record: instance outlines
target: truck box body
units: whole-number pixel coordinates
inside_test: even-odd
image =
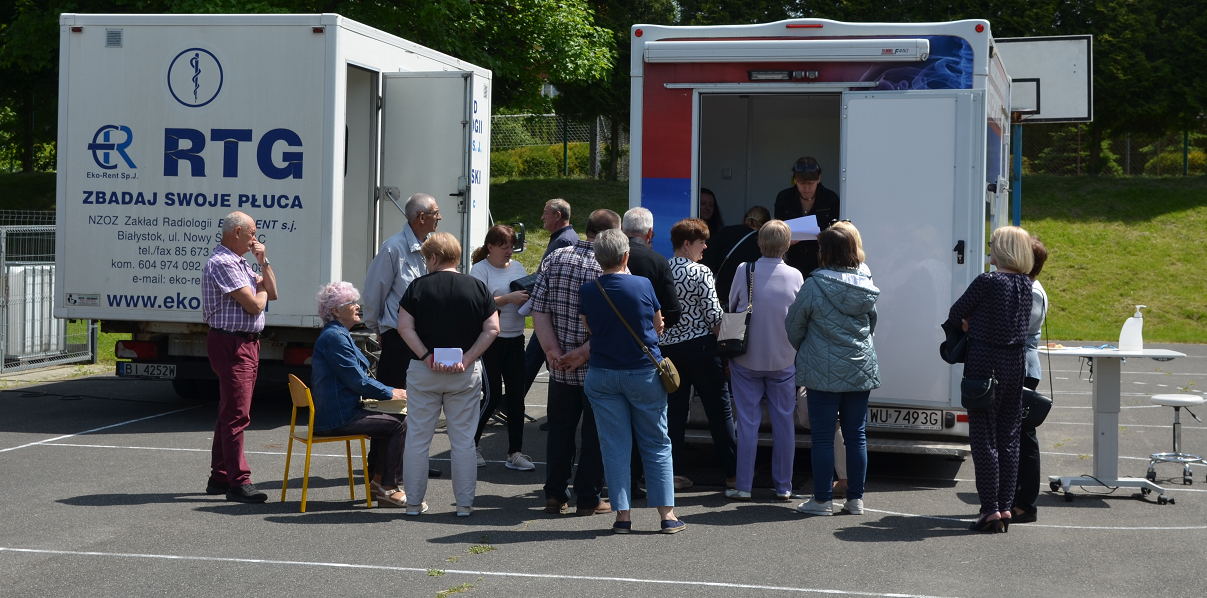
[[[109,325],[128,320],[125,329],[165,343],[159,356],[204,357],[201,278],[206,259],[220,241],[222,218],[238,209],[253,217],[278,280],[279,300],[268,303],[266,322],[271,332],[262,359],[281,359],[286,345],[311,343],[321,323],[314,298],[321,284],[344,279],[363,289],[365,272],[382,241],[402,229],[405,219],[389,198],[402,202],[416,191],[432,194],[441,205],[441,229],[461,239],[467,262],[472,240],[484,238],[488,218],[490,71],[332,14],[298,15],[63,15],[61,21],[55,317],[101,319]]]
[[[822,168],[822,184],[839,193],[841,218],[851,220],[861,231],[868,263],[881,293],[875,341],[883,386],[873,392],[868,428],[882,432],[967,437],[968,427],[958,399],[961,369],[940,361],[937,350],[949,306],[986,266],[986,227],[1005,223],[1010,80],[995,53],[987,20],[923,24],[855,24],[816,19],[801,19],[756,25],[705,27],[634,26],[632,32],[632,95],[630,205],[648,207],[655,215],[654,248],[670,256],[669,227],[680,219],[697,215],[699,188],[711,188],[727,225],[741,222],[746,209],[760,204],[773,212],[776,193],[791,186],[791,166],[800,156],[815,156]]]

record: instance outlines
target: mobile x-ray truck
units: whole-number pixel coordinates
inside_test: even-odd
[[[881,289],[875,343],[883,386],[871,393],[868,449],[958,455],[967,452],[968,419],[959,402],[960,367],[943,363],[937,350],[948,308],[987,264],[986,229],[1008,223],[1006,210],[1011,81],[996,51],[988,20],[922,24],[852,24],[812,18],[756,25],[701,27],[634,26],[631,31],[632,63],[630,206],[644,206],[655,214],[654,248],[670,256],[669,227],[678,220],[697,214],[699,188],[712,189],[726,224],[740,223],[745,210],[758,204],[772,210],[777,192],[790,186],[791,165],[801,156],[815,156],[822,168],[821,182],[841,196],[840,218],[851,220],[861,232],[875,284]],[[797,443],[808,446],[808,436],[801,434]]]
[[[238,209],[253,217],[278,280],[279,300],[269,302],[261,351],[260,383],[283,387],[287,371],[307,378],[313,343],[321,326],[315,295],[322,284],[343,279],[363,288],[366,269],[382,241],[400,230],[406,219],[395,206],[417,191],[436,196],[443,219],[439,228],[460,237],[467,265],[471,240],[484,238],[488,219],[490,71],[335,15],[63,15],[60,19],[61,54],[58,152],[55,317],[103,320],[102,330],[134,334],[117,346],[118,374],[172,379],[177,392],[190,396],[213,388],[202,317],[202,268],[219,241],[223,217]]]

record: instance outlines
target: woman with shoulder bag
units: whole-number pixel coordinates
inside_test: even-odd
[[[860,259],[854,236],[844,228],[833,227],[818,234],[818,267],[804,283],[786,318],[788,340],[796,349],[796,384],[808,388],[807,399],[812,442],[812,462],[814,482],[814,498],[797,506],[798,511],[812,515],[832,515],[832,509],[836,422],[840,425],[844,439],[848,482],[844,512],[862,514],[867,461],[865,431],[870,391],[880,386],[878,365],[872,339],[877,320],[875,305],[880,293],[870,278],[859,271]]]
[[[658,346],[658,335],[663,329],[661,307],[648,278],[626,274],[629,252],[628,239],[620,229],[600,231],[593,244],[595,257],[602,269],[602,275],[580,287],[579,312],[590,335],[590,355],[584,390],[594,411],[612,507],[617,515],[612,530],[620,535],[631,532],[631,459],[634,434],[644,468],[649,506],[656,507],[660,516],[662,533],[672,534],[683,530],[686,525],[675,517],[671,443],[667,431],[667,391],[656,363],[662,360]]]
[[[981,504],[979,517],[970,527],[971,531],[1008,532],[1017,481],[1023,381],[1025,372],[1025,346],[1032,305],[1032,284],[1028,275],[1034,264],[1030,235],[1023,228],[1007,226],[993,230],[990,242],[990,262],[998,270],[979,275],[950,309],[947,325],[959,325],[968,333],[969,343],[962,388],[979,387],[987,389],[985,406],[968,410],[970,444],[975,466],[977,490]],[[973,404],[967,391],[963,398],[966,408]]]
[[[770,220],[758,231],[758,244],[763,257],[755,262],[739,266],[729,293],[729,304],[735,314],[751,307],[745,354],[730,359],[730,367],[737,443],[736,487],[725,492],[726,496],[738,500],[750,500],[759,427],[762,420],[761,402],[765,395],[768,399],[767,407],[772,427],[772,473],[777,499],[785,501],[792,500],[792,475],[795,450],[795,433],[794,414],[796,405],[795,352],[788,339],[784,324],[788,311],[804,281],[800,271],[784,263],[783,258],[791,242],[791,229],[782,220]]]

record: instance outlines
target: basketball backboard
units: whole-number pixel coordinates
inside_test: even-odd
[[[1030,123],[1047,122],[1088,122],[1093,120],[1092,35],[1008,38],[996,39],[996,49],[1011,80],[1011,110],[1018,122]]]

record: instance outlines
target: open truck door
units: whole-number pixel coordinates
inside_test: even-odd
[[[843,215],[860,229],[875,282],[882,292],[877,304],[878,323],[874,339],[883,386],[872,392],[871,402],[939,409],[959,406],[959,382],[963,368],[950,366],[939,358],[936,350],[943,337],[938,325],[945,320],[951,304],[984,268],[984,226],[978,204],[983,201],[984,130],[982,104],[984,91],[975,90],[847,92],[842,96],[841,192]]]
[[[398,232],[407,223],[404,214],[390,203],[403,207],[408,197],[415,193],[428,193],[437,200],[442,218],[438,230],[457,236],[462,246],[462,269],[467,272],[472,248],[485,237],[487,214],[487,181],[482,173],[488,172],[489,117],[481,108],[490,105],[477,99],[488,98],[487,82],[470,72],[454,71],[387,73],[383,75],[380,181],[378,235],[383,240]]]

